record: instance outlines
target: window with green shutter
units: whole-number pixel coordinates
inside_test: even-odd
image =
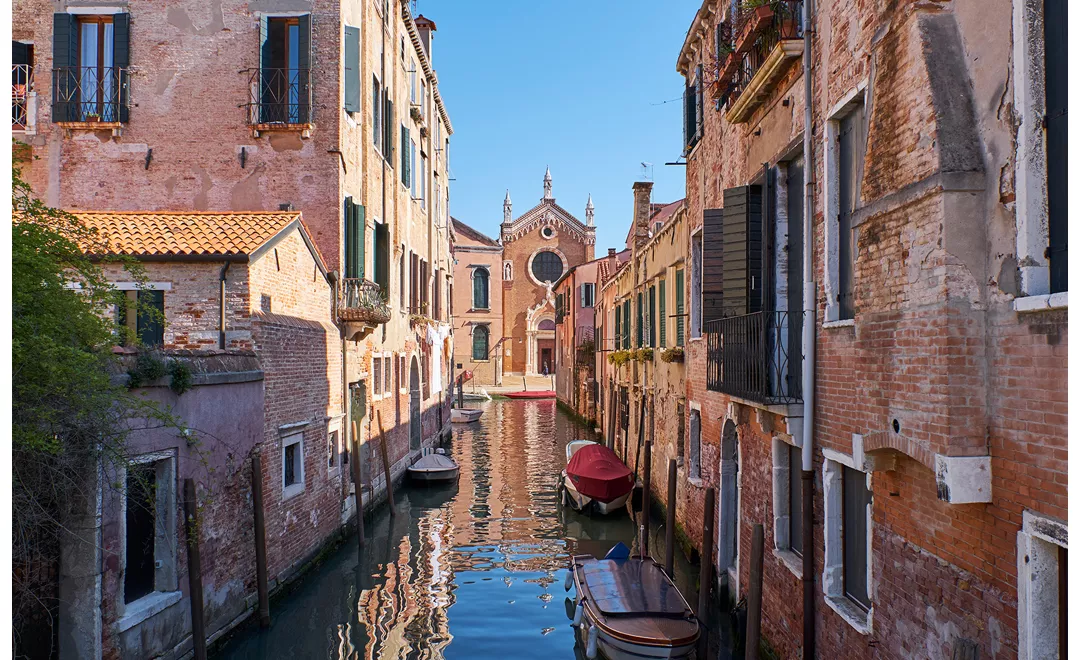
[[[666,302],[666,281],[662,279],[659,282],[659,314],[657,319],[657,323],[659,327],[659,346],[662,348],[666,347],[667,325]]]
[[[636,317],[637,321],[636,328],[636,347],[639,348],[643,347],[645,338],[644,333],[644,297],[642,293],[637,293],[637,312]]]
[[[614,327],[615,341],[615,350],[622,350],[622,329],[621,306],[616,306],[615,311]]]
[[[344,234],[345,252],[345,278],[361,279],[365,277],[365,218],[364,207],[355,203],[352,197],[346,197],[344,205],[344,218],[345,230]]]
[[[382,136],[381,116],[382,112],[381,94],[379,81],[377,77],[373,75],[372,97],[373,101],[373,126],[372,135],[375,148],[381,150]]]
[[[685,335],[684,316],[685,312],[684,293],[684,269],[678,269],[675,274],[675,304],[676,326],[676,346],[683,346],[685,341]]]
[[[656,347],[656,286],[650,286],[648,293],[648,347]]]
[[[360,32],[359,28],[346,25],[344,29],[344,48],[343,59],[345,84],[344,105],[346,111],[352,113],[361,112],[360,67]]]
[[[401,181],[406,188],[410,187],[410,157],[409,146],[410,142],[409,135],[409,130],[404,124],[401,127]]]
[[[623,335],[624,339],[623,344],[624,349],[631,349],[631,301],[629,297],[623,302]]]

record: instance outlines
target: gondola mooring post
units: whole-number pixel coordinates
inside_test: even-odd
[[[652,445],[651,441],[646,441],[644,448],[644,462],[643,475],[644,483],[642,503],[642,523],[644,531],[641,552],[642,557],[649,556],[650,511],[651,507],[651,453]]]
[[[713,580],[712,572],[713,566],[713,541],[715,513],[715,489],[708,488],[705,495],[703,536],[701,562],[699,594],[697,616],[703,632],[701,639],[702,649],[707,648],[707,628],[706,624]],[[704,657],[704,651],[699,649],[699,657]]]
[[[669,577],[673,577],[676,513],[677,459],[669,459],[668,466],[668,485],[667,504],[665,562],[665,569]]]

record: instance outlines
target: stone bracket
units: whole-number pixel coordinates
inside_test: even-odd
[[[935,459],[935,471],[938,499],[953,504],[987,503],[992,501],[991,493],[992,489],[991,461],[989,456],[963,457],[936,454]]]

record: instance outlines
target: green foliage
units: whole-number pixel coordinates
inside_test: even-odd
[[[164,377],[167,372],[165,362],[156,354],[149,352],[142,352],[137,355],[134,367],[128,371],[129,380],[127,388],[134,389],[152,383]]]
[[[661,358],[665,363],[682,362],[684,361],[684,349],[681,347],[672,347],[661,352]]]
[[[633,351],[633,359],[642,363],[653,360],[654,356],[654,352],[652,348],[645,347]]]
[[[170,389],[179,396],[190,390],[193,385],[193,375],[189,365],[185,362],[180,360],[174,359],[168,364],[168,372],[170,376]]]
[[[609,354],[608,358],[609,362],[617,368],[622,366],[633,358],[634,351],[628,350],[616,350]]]

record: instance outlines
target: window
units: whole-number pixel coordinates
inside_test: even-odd
[[[382,99],[380,82],[377,76],[373,75],[372,85],[373,123],[372,130],[373,144],[377,150],[381,150],[382,134],[381,122],[382,120]]]
[[[429,294],[430,281],[429,274],[429,266],[426,260],[420,258],[419,265],[419,293],[420,297],[419,304],[421,313],[427,315],[432,315],[429,306],[430,299]]]
[[[623,301],[623,312],[622,316],[623,320],[623,349],[631,349],[631,301],[629,296]]]
[[[690,414],[690,437],[689,458],[690,462],[689,473],[690,478],[695,479],[700,479],[700,468],[701,428],[700,411],[692,408]]]
[[[788,455],[789,489],[788,497],[789,531],[789,547],[792,552],[801,557],[803,545],[803,528],[802,523],[803,519],[802,504],[802,464],[801,449],[793,445],[786,445]]]
[[[372,374],[374,383],[373,396],[379,396],[382,392],[382,377],[383,361],[381,357],[374,357],[373,359]]]
[[[1026,509],[1022,515],[1022,530],[1017,533],[1017,565],[1019,658],[1070,658],[1067,651],[1068,575],[1068,530],[1065,522]]]
[[[686,430],[685,404],[679,401],[676,408],[677,416],[677,432],[676,453],[677,463],[681,466],[684,459]]]
[[[55,91],[53,102],[53,121],[127,122],[127,72],[129,53],[129,17],[126,13],[98,16],[58,13],[54,15],[53,56]]]
[[[393,128],[394,122],[394,115],[393,102],[390,96],[390,91],[388,87],[384,87],[383,91],[382,106],[382,134],[381,139],[382,145],[382,152],[384,159],[392,169],[394,166],[394,132]]]
[[[126,605],[157,592],[168,592],[176,590],[175,522],[176,492],[175,458],[172,450],[137,457],[126,468],[125,486],[123,599]]]
[[[542,237],[550,239],[550,238],[554,237],[555,233],[554,229],[550,226],[545,226],[541,231]]]
[[[489,273],[487,268],[473,268],[473,309],[489,309]]]
[[[330,431],[327,438],[328,468],[334,468],[337,463],[337,454],[339,450],[338,445],[338,431]]]
[[[417,105],[418,102],[417,97],[417,65],[415,61],[413,61],[412,66],[409,72],[410,90],[410,105]]]
[[[28,115],[29,92],[34,91],[34,48],[33,44],[13,40],[12,73],[12,128],[16,130],[26,130],[30,119]]]
[[[644,328],[644,298],[643,294],[639,292],[636,298],[636,302],[637,306],[636,311],[636,347],[639,348],[643,347],[645,339]]]
[[[411,159],[415,159],[415,155],[410,148],[411,141],[409,128],[402,124],[400,128],[401,132],[401,183],[409,190],[412,184],[411,169]]]
[[[659,314],[656,322],[659,327],[659,346],[662,348],[666,347],[667,329],[668,321],[666,309],[666,281],[662,279],[659,282]]]
[[[410,140],[409,172],[409,185],[412,198],[419,199],[418,190],[419,177],[416,176],[417,148],[415,140]]]
[[[434,272],[433,285],[433,305],[432,318],[438,320],[442,320],[442,280],[441,269],[436,268]]]
[[[360,28],[345,25],[344,30],[343,64],[344,68],[344,107],[347,112],[352,113],[361,112],[360,67]]]
[[[351,196],[345,198],[344,207],[344,224],[345,278],[360,279],[365,277],[365,215],[363,206],[355,203]]]
[[[656,341],[657,337],[656,318],[656,286],[649,286],[648,295],[648,346],[655,348],[657,344]]]
[[[411,251],[409,253],[409,311],[414,314],[419,313],[419,256]]]
[[[773,477],[774,543],[780,559],[797,577],[802,578],[802,567],[797,558],[802,556],[802,517],[801,496],[802,492],[801,471],[801,449],[774,436],[772,443]]]
[[[700,74],[701,67],[699,65],[693,80],[687,78],[683,99],[683,115],[684,125],[683,129],[684,155],[689,153],[700,139],[700,111],[699,104],[700,98],[699,89],[702,83],[702,78]]]
[[[383,394],[388,394],[391,392],[393,383],[392,382],[392,356],[387,355],[384,359],[383,369],[384,373],[384,381]]]
[[[827,259],[826,266],[826,290],[827,300],[825,322],[854,319],[854,283],[856,254],[854,229],[851,222],[858,200],[866,143],[863,100],[861,91],[855,91],[851,99],[840,108],[826,124],[825,175],[826,190],[825,233]]]
[[[402,253],[399,260],[399,306],[403,312],[406,308],[406,265],[405,261],[406,257],[404,245],[402,247]]]
[[[857,469],[852,458],[826,450],[827,457],[824,463],[823,486],[824,493],[825,537],[823,587],[826,604],[862,634],[871,634],[870,613],[872,606],[869,590],[870,551],[869,530],[872,496],[867,484],[869,475]]]
[[[676,326],[676,346],[683,346],[685,342],[685,327],[684,323],[685,311],[684,297],[685,295],[685,277],[683,269],[677,269],[675,275],[675,296],[676,300],[675,304]]]
[[[389,302],[389,263],[390,259],[389,238],[389,228],[387,224],[376,219],[374,227],[373,256],[374,279],[380,288],[380,294],[385,301]]]
[[[427,190],[428,168],[428,156],[421,154],[421,173],[419,185],[420,193],[421,207],[425,209],[427,208]]]
[[[621,305],[616,305],[614,312],[615,316],[614,317],[615,349],[620,350],[623,348],[622,343],[622,323]]]
[[[563,273],[563,262],[561,257],[554,252],[546,250],[541,251],[534,255],[531,268],[534,278],[540,282],[555,282]]]
[[[302,433],[298,433],[284,438],[282,442],[282,477],[283,499],[287,499],[301,493],[304,489],[304,463]]]
[[[473,328],[472,360],[477,361],[487,360],[489,339],[489,332],[487,326],[482,325],[478,325]]]
[[[310,122],[310,91],[309,80],[310,58],[310,15],[296,17],[261,17],[260,22],[261,47],[257,86],[259,96],[257,122],[261,124],[301,124]]]
[[[1067,254],[1067,233],[1068,227],[1067,204],[1067,123],[1068,75],[1067,70],[1068,52],[1068,33],[1066,15],[1066,0],[1046,0],[1044,5],[1045,91],[1045,123],[1046,174],[1048,224],[1050,294],[1068,291]]]
[[[866,484],[867,474],[844,465],[843,472],[843,572],[844,594],[857,604],[868,610],[870,606],[868,587],[867,519],[870,514],[871,494]]]
[[[594,306],[595,300],[595,283],[584,283],[581,287],[581,306],[584,308],[590,308]]]
[[[159,346],[164,343],[164,324],[165,318],[164,291],[158,290],[144,289],[125,291],[125,304],[117,306],[117,324],[125,329],[126,339],[135,338],[140,345],[148,347]]]
[[[691,255],[692,261],[691,265],[690,320],[690,328],[691,338],[700,338],[702,334],[702,264],[703,256],[702,233],[700,231],[692,236]]]

